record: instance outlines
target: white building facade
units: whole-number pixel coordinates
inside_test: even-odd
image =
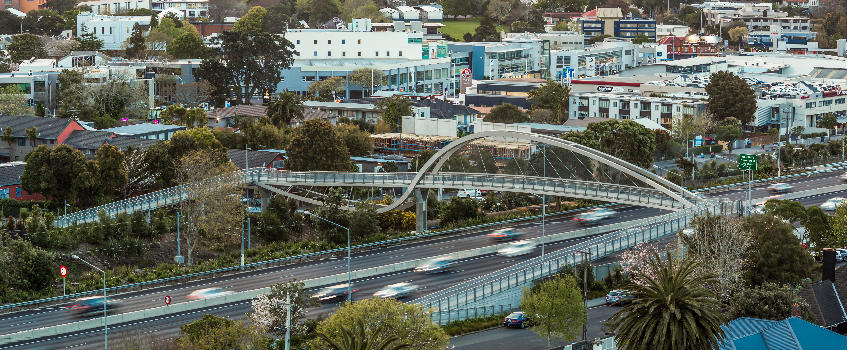
[[[615,74],[626,69],[638,66],[638,53],[635,45],[628,41],[603,42],[589,48],[581,50],[550,50],[550,77],[555,80],[565,80],[564,74],[569,70],[573,70],[573,78],[600,76]]]
[[[569,118],[575,119],[592,118],[633,119],[646,118],[669,129],[674,120],[687,114],[692,115],[698,115],[706,110],[707,104],[706,100],[657,97],[648,97],[635,94],[622,94],[599,92],[584,92],[580,93],[572,93],[570,97]]]
[[[132,34],[133,28],[136,24],[145,27],[145,33],[151,22],[151,16],[116,16],[98,15],[91,13],[81,13],[77,15],[77,35],[81,35],[85,33],[92,33],[99,39],[103,41],[103,49],[108,50],[118,50],[122,49],[124,44]]]

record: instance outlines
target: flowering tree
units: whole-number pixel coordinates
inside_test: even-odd
[[[290,297],[291,309],[291,334],[296,336],[305,334],[308,331],[305,323],[306,317],[306,309],[310,307],[317,306],[318,302],[307,293],[303,283],[293,280],[286,283],[279,283],[272,286],[269,294],[263,294],[252,300],[252,311],[249,315],[252,322],[266,331],[274,333],[284,333],[284,328],[286,321],[286,296]]]
[[[641,243],[625,251],[621,255],[621,269],[624,274],[630,277],[630,282],[639,285],[645,285],[645,280],[642,276],[655,276],[655,271],[649,271],[650,266],[648,261],[655,255],[659,254],[660,250],[658,244]]]
[[[728,216],[721,216],[707,215],[695,218],[692,222],[693,230],[688,234],[682,234],[681,238],[687,251],[693,259],[699,262],[702,270],[699,274],[711,273],[715,275],[717,284],[706,286],[725,296],[742,285],[743,274],[747,265],[747,255],[752,243],[752,235],[744,229],[742,219]]]

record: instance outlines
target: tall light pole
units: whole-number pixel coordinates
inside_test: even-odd
[[[545,228],[546,210],[546,191],[542,196],[542,224],[541,247],[541,256],[542,268],[543,266],[543,262],[545,251],[544,243],[546,227]],[[546,179],[546,144],[543,144],[543,175]]]
[[[325,218],[319,216],[309,211],[302,212],[307,215],[312,216],[326,222],[346,230],[347,234],[347,273],[348,277],[347,292],[347,300],[352,302],[352,293],[351,289],[352,285],[351,276],[351,250],[350,229],[347,227],[336,223]]]
[[[75,254],[70,256],[73,258],[79,260],[96,270],[103,274],[103,308],[104,330],[104,349],[108,349],[108,334],[107,313],[107,309],[108,301],[106,297],[106,275],[105,271],[86,261]]]
[[[588,266],[584,266],[584,285],[583,289],[584,293],[584,307],[586,310],[586,314],[584,322],[582,335],[583,341],[587,341],[587,324],[588,326],[587,317],[587,270]],[[584,258],[583,262],[588,264],[591,254],[589,251],[578,251],[575,253],[583,254]]]

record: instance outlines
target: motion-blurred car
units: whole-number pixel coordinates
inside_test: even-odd
[[[616,211],[612,209],[606,208],[599,208],[587,212],[580,215],[572,219],[574,221],[582,225],[593,225],[598,224],[604,220],[614,217]]]
[[[847,182],[847,172],[844,172],[846,173],[840,175],[839,178],[842,181]]]
[[[537,244],[531,241],[524,240],[522,241],[512,242],[502,249],[498,250],[498,254],[502,256],[509,257],[514,257],[528,254],[535,250]]]
[[[222,288],[215,287],[213,288],[208,288],[196,290],[190,293],[186,298],[192,300],[201,300],[206,299],[228,295],[233,293],[232,292],[226,291]]]
[[[777,183],[771,185],[767,187],[767,190],[773,193],[785,193],[789,192],[793,190],[793,186],[790,185],[786,183]]]
[[[520,328],[524,328],[528,326],[531,321],[527,315],[523,312],[513,312],[505,317],[503,323],[504,326],[510,328],[515,327]]]
[[[447,271],[452,264],[454,263],[454,259],[451,257],[439,257],[428,261],[414,269],[414,272],[431,273],[439,273]]]
[[[504,229],[499,229],[489,234],[486,236],[490,239],[501,241],[506,241],[514,239],[520,237],[521,233],[517,232],[514,228],[502,228]]]
[[[831,198],[822,204],[821,204],[820,208],[825,211],[834,211],[838,208],[837,207],[841,205],[845,202],[845,198],[841,197],[833,197],[835,198]]]
[[[70,311],[81,317],[100,315],[103,313],[104,297],[100,296],[95,297],[88,297],[75,300],[74,305],[69,307]],[[118,302],[108,298],[105,299],[107,314],[112,310],[116,309],[119,306]]]
[[[393,298],[398,299],[403,298],[409,296],[413,292],[418,289],[418,286],[410,283],[404,282],[389,285],[373,294],[375,297],[382,298]]]
[[[331,286],[324,288],[317,293],[312,296],[317,299],[321,302],[332,302],[346,299],[348,291],[348,283]],[[358,291],[359,290],[352,287],[351,285],[350,293]]]

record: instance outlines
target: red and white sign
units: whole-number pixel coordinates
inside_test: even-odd
[[[465,68],[460,71],[460,93],[465,94],[467,90],[467,88],[471,86],[472,84],[472,73],[470,69],[469,68]]]
[[[170,305],[171,301],[171,297],[170,296],[166,296],[165,299],[165,301],[166,305]]]
[[[66,276],[67,278],[67,270],[66,266],[62,265],[64,266],[60,266],[59,270],[61,277],[65,278]]]

